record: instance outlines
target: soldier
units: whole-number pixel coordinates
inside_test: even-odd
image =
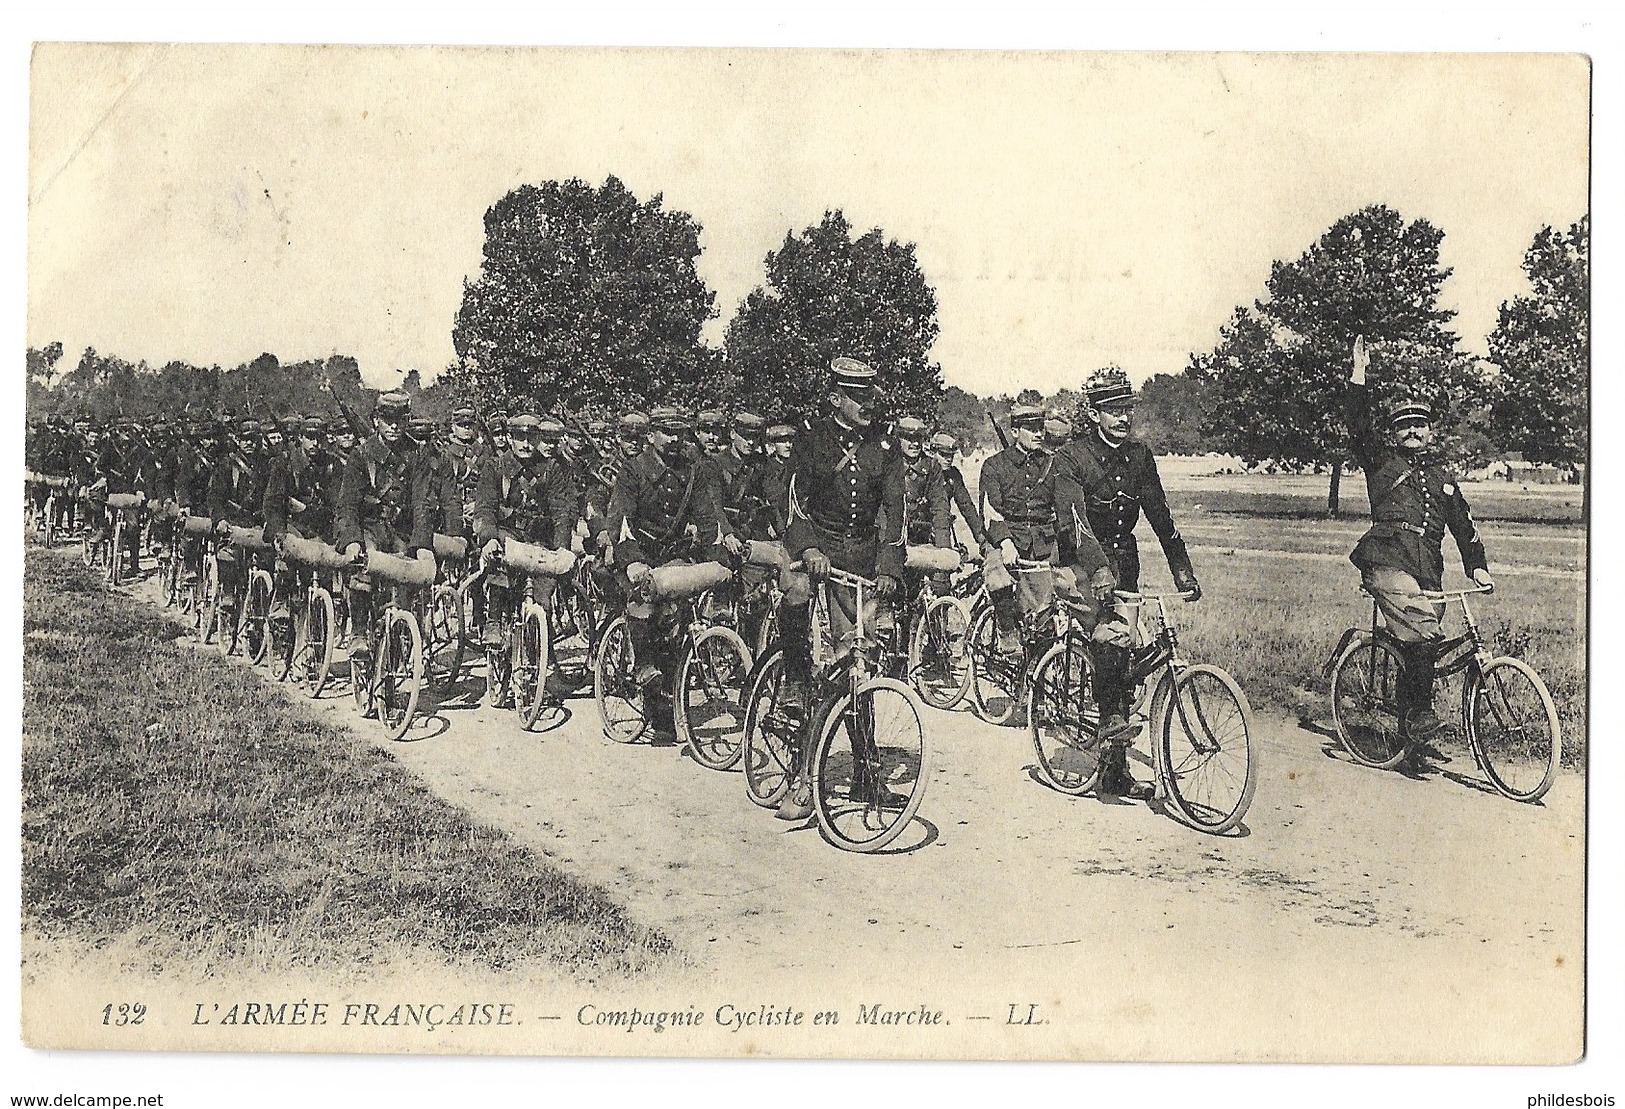
[[[695,435],[701,457],[715,457],[723,453],[727,446],[724,434],[726,419],[720,410],[708,409],[700,412],[696,418]]]
[[[486,457],[491,458],[499,457],[507,451],[509,446],[507,423],[508,417],[503,413],[494,411],[486,417],[485,429],[487,450]]]
[[[782,539],[788,520],[789,467],[788,463],[796,437],[795,428],[789,424],[777,423],[767,428],[762,484],[771,509],[771,529],[769,538]]]
[[[633,411],[625,414],[620,418],[617,429],[617,442],[623,459],[629,460],[641,454],[647,445],[650,427],[650,417],[641,411]]]
[[[899,461],[904,471],[904,522],[905,542],[910,545],[929,545],[950,548],[954,545],[952,529],[952,510],[942,469],[924,454],[928,429],[922,420],[906,415],[896,422],[895,431]]]
[[[341,471],[325,447],[325,423],[318,417],[303,418],[286,455],[273,461],[266,483],[264,539],[276,545],[288,534],[305,539],[331,541]],[[280,562],[286,571],[275,590],[277,601],[270,615],[273,621],[284,621],[302,612],[308,572],[295,573]]]
[[[567,548],[580,514],[581,492],[568,466],[554,456],[566,429],[559,420],[526,414],[509,419],[510,452],[481,471],[474,508],[474,535],[490,565],[486,573],[487,612],[482,639],[488,649],[506,649],[521,589],[528,589],[531,598],[544,607],[549,606],[556,579],[541,575],[517,581],[500,565],[505,543],[512,541],[552,548]]]
[[[208,492],[209,514],[218,536],[224,541],[232,527],[252,528],[263,524],[269,464],[262,425],[253,417],[245,417],[237,423],[235,438],[223,444],[222,455],[212,467]],[[250,565],[257,560],[254,552],[236,550],[232,545],[224,543],[217,554],[222,611],[229,615],[237,611],[247,585]]]
[[[344,468],[336,509],[335,548],[359,566],[364,565],[365,553],[372,550],[409,556],[430,548],[438,509],[428,467],[422,464],[406,431],[411,399],[402,392],[386,392],[378,398],[373,415],[374,433],[353,451]],[[373,582],[365,572],[352,574],[349,585],[351,624],[361,635],[352,650],[352,660],[363,665],[374,655],[375,642]]]
[[[1479,587],[1493,588],[1486,552],[1458,479],[1446,469],[1433,449],[1432,413],[1428,405],[1413,396],[1401,396],[1388,406],[1383,428],[1374,417],[1366,377],[1370,359],[1361,336],[1356,341],[1346,404],[1346,417],[1353,454],[1365,472],[1372,522],[1350,555],[1400,647],[1403,665],[1399,700],[1402,726],[1411,739],[1423,743],[1441,727],[1432,707],[1434,667],[1444,635],[1440,625],[1441,607],[1422,594],[1442,589],[1444,531],[1451,531],[1465,571]]]
[[[443,452],[452,469],[452,485],[454,492],[449,506],[457,509],[461,526],[451,534],[472,536],[473,505],[478,485],[481,457],[475,409],[463,405],[452,412],[451,431],[443,446]]]
[[[1020,627],[1023,616],[1030,617],[1052,603],[1054,580],[1052,573],[1015,573],[1017,559],[1074,566],[1079,581],[1088,581],[1096,599],[1110,596],[1110,583],[1101,572],[1107,560],[1087,527],[1059,532],[1055,483],[1056,457],[1042,446],[1044,411],[1035,405],[1017,404],[1010,411],[1010,426],[1015,442],[985,461],[979,479],[980,511],[987,523],[984,578],[994,610],[999,652],[1008,656],[1022,651]],[[1114,731],[1129,734],[1128,726],[1118,723]]]
[[[761,455],[766,422],[756,413],[742,411],[735,414],[731,425],[729,447],[711,461],[716,474],[722,544],[729,554],[739,559],[749,540],[766,540],[782,533],[782,525],[775,529],[766,462]],[[738,568],[737,595],[747,597],[777,572],[771,568],[747,564]],[[755,642],[759,631],[758,617],[766,614],[756,605],[740,630],[748,642]],[[730,590],[717,590],[710,600],[720,605],[729,600]]]
[[[985,525],[960,469],[954,462],[958,444],[954,436],[945,432],[938,432],[931,439],[932,458],[941,469],[950,500],[971,535],[973,545],[970,553],[973,558],[979,558],[981,549],[987,544]],[[956,534],[955,547],[960,546]]]
[[[795,781],[775,815],[784,820],[803,821],[813,812],[810,784],[811,737],[806,734],[812,670],[812,637],[808,607],[811,585],[825,579],[832,567],[877,580],[878,601],[889,601],[897,595],[904,564],[904,472],[870,432],[875,405],[874,369],[856,360],[840,356],[831,362],[829,414],[819,418],[796,442],[789,461],[788,524],[785,543],[790,559],[803,561],[807,573],[789,576],[780,618],[785,655],[784,704],[787,714],[799,719],[802,735]],[[844,589],[829,589],[831,634],[839,653],[849,649],[856,613],[852,598]],[[854,773],[853,800],[893,806],[901,802],[874,773],[875,759],[869,758]]]
[[[1083,388],[1093,426],[1057,455],[1057,505],[1060,518],[1075,529],[1091,531],[1103,550],[1117,587],[1131,592],[1139,589],[1140,559],[1134,529],[1142,511],[1160,540],[1176,588],[1198,601],[1201,592],[1183,541],[1173,521],[1152,452],[1144,443],[1131,438],[1134,392],[1123,370],[1111,366],[1092,375]],[[1126,743],[1140,728],[1127,722],[1131,704],[1129,623],[1119,615],[1101,622],[1095,630],[1092,652],[1095,669],[1094,694],[1101,717],[1101,737],[1108,741],[1101,770],[1099,792],[1142,798],[1150,795],[1149,784],[1134,782],[1127,770]]]
[[[621,589],[627,598],[625,611],[635,659],[640,662],[634,680],[652,699],[651,721],[660,720],[662,731],[669,730],[670,684],[674,661],[673,650],[680,633],[677,607],[650,599],[648,589],[653,567],[717,556],[713,548],[719,533],[714,469],[692,456],[693,418],[679,409],[661,406],[650,414],[649,448],[620,467],[607,513],[610,533],[615,537],[613,552]]]
[[[1052,407],[1046,412],[1043,428],[1045,449],[1053,453],[1065,446],[1075,437],[1075,428],[1067,413],[1059,407]]]

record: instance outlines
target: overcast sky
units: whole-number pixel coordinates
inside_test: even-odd
[[[1567,225],[1586,212],[1587,68],[1578,56],[1185,55],[43,46],[32,59],[28,343],[62,340],[72,361],[86,345],[139,360],[235,364],[268,349],[287,361],[351,352],[375,385],[412,366],[431,376],[454,357],[449,336],[464,278],[477,272],[486,206],[520,183],[615,174],[643,198],[658,192],[703,225],[700,273],[719,296],[707,337],[714,343],[782,238],[840,207],[854,225],[912,242],[939,300],[940,336],[934,350],[949,382],[982,392],[1075,385],[1093,367],[1116,361],[1137,378],[1182,369],[1191,349],[1208,349],[1234,306],[1260,296],[1272,259],[1296,257],[1339,215],[1379,201],[1444,228],[1443,262],[1456,269],[1444,296],[1469,347],[1481,353],[1500,301],[1525,291],[1519,259],[1541,224]]]

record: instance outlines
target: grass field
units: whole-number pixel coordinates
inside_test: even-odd
[[[178,640],[179,629],[132,600],[107,591],[69,556],[30,549],[24,573],[23,928],[48,947],[66,940],[128,952],[151,971],[236,972],[294,967],[342,971],[392,964],[499,969],[546,964],[581,979],[615,978],[678,959],[667,938],[634,924],[602,891],[566,876],[545,859],[435,797],[383,751],[314,720],[245,668]]]
[[[1290,712],[1325,705],[1321,668],[1346,626],[1370,623],[1370,602],[1358,592],[1359,574],[1346,557],[1370,522],[1363,475],[1344,475],[1341,519],[1325,520],[1327,475],[1215,474],[1225,460],[1196,457],[1158,459],[1174,517],[1186,540],[1205,595],[1200,604],[1173,609],[1188,658],[1219,663],[1237,676],[1255,706]],[[1569,485],[1528,485],[1491,481],[1463,485],[1485,542],[1498,591],[1492,596],[1473,599],[1475,614],[1497,653],[1518,654],[1540,670],[1559,709],[1568,764],[1583,756],[1586,737],[1586,531],[1581,521],[1582,489]],[[1138,531],[1145,588],[1168,588],[1171,582],[1157,539],[1142,518]],[[1444,543],[1447,588],[1466,585],[1452,540]],[[1440,687],[1440,708],[1459,686],[1459,681]],[[1453,610],[1447,626],[1456,631],[1460,621]]]

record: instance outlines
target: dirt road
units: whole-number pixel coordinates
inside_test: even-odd
[[[623,746],[603,740],[591,699],[569,700],[569,717],[548,733],[523,733],[511,713],[449,700],[413,742],[388,743],[335,691],[312,708],[382,745],[444,797],[611,891],[642,918],[668,931],[702,968],[682,989],[764,1001],[785,992],[806,1001],[940,1007],[954,1020],[953,1030],[905,1032],[906,1054],[1015,1054],[1198,1058],[1567,1060],[1579,1053],[1583,906],[1583,780],[1566,771],[1542,805],[1516,805],[1489,791],[1465,755],[1422,780],[1361,768],[1332,753],[1326,736],[1279,717],[1260,715],[1262,772],[1244,834],[1219,839],[1193,832],[1144,804],[1063,797],[1034,780],[1025,730],[991,728],[967,713],[926,710],[937,763],[917,826],[885,857],[854,856],[829,847],[815,829],[788,827],[746,801],[740,775],[703,770],[677,747]],[[900,1043],[868,1044],[857,1029],[828,1040],[831,1052],[897,1054]],[[678,985],[629,984],[629,1004],[650,1003]],[[773,1042],[751,1043],[736,1050],[774,1051]],[[1042,1027],[1010,1022],[1037,1013]]]

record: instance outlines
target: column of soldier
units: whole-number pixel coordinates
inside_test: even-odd
[[[213,548],[206,538],[180,540],[180,520],[201,515],[212,521],[218,545],[235,528],[259,529],[268,550],[218,565],[223,607],[241,606],[248,565],[276,566],[275,549],[288,536],[320,540],[349,561],[353,588],[369,551],[410,554],[431,550],[435,533],[464,536],[488,563],[499,563],[508,542],[591,553],[613,574],[657,728],[669,726],[676,627],[672,608],[649,595],[649,581],[660,566],[712,559],[739,566],[747,542],[776,543],[803,573],[788,574],[780,625],[789,712],[805,717],[815,680],[807,590],[836,568],[874,580],[883,606],[907,594],[906,546],[957,547],[981,568],[996,620],[998,651],[1014,654],[1052,598],[1017,581],[1010,571],[1025,562],[1065,566],[1099,621],[1090,642],[1103,752],[1098,792],[1145,797],[1150,786],[1132,779],[1123,753],[1140,726],[1130,721],[1130,634],[1112,605],[1114,591],[1139,588],[1140,562],[1134,531],[1142,512],[1159,540],[1177,588],[1193,601],[1202,595],[1149,448],[1131,436],[1134,390],[1120,370],[1098,371],[1083,384],[1086,405],[1075,426],[1067,414],[1019,404],[1010,409],[1008,443],[982,465],[974,499],[955,463],[957,440],[907,412],[877,427],[885,402],[871,366],[841,357],[830,364],[824,410],[771,423],[751,411],[690,413],[672,405],[623,414],[615,425],[530,413],[484,415],[459,407],[446,428],[413,416],[407,394],[384,393],[368,419],[346,408],[342,420],[293,415],[276,421],[47,420],[29,424],[26,448],[28,508],[38,515],[51,488],[61,530],[82,527],[91,543],[109,526],[108,496],[141,493],[152,515],[150,541],[176,548],[189,578],[201,574]],[[1483,549],[1459,488],[1431,457],[1430,410],[1408,397],[1375,419],[1364,387],[1366,358],[1357,350],[1348,418],[1371,484],[1374,524],[1351,556],[1416,667],[1403,694],[1403,724],[1419,740],[1433,733],[1431,660],[1444,635],[1422,590],[1440,588],[1442,536],[1450,528],[1474,580],[1489,585]],[[496,647],[522,583],[493,575],[477,635]],[[364,666],[375,649],[367,590],[351,588],[351,667]],[[802,821],[812,812],[803,763],[778,815]],[[280,586],[272,620],[288,620],[299,590]],[[130,545],[112,554],[139,567],[141,528],[129,528]],[[887,803],[885,783],[865,787]]]

